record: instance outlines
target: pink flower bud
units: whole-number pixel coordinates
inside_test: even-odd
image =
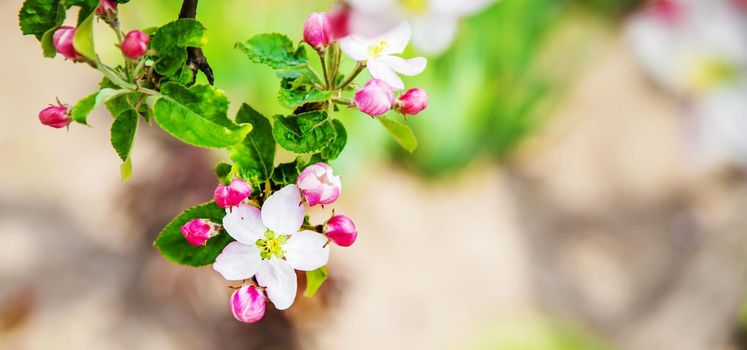
[[[341,192],[341,181],[340,176],[333,176],[333,170],[328,164],[320,162],[307,167],[298,175],[297,184],[303,195],[310,206],[320,204],[324,205],[333,203],[337,200]]]
[[[367,82],[364,87],[356,92],[354,99],[355,104],[360,111],[371,116],[378,116],[386,113],[392,108],[394,101],[394,96],[392,88],[383,80],[373,79]]]
[[[327,223],[326,236],[339,246],[346,247],[351,246],[355,241],[357,237],[357,231],[355,225],[351,219],[344,215],[334,215]]]
[[[104,16],[116,14],[117,10],[117,5],[118,5],[115,1],[111,0],[101,0],[95,12],[97,14],[95,15]]]
[[[250,185],[241,179],[235,179],[228,185],[218,185],[214,192],[214,198],[217,205],[222,208],[227,208],[239,205],[252,194],[252,189]]]
[[[137,30],[131,30],[125,37],[121,45],[121,49],[123,54],[127,57],[131,59],[138,59],[144,55],[147,50],[150,41],[150,37],[146,34],[141,31]]]
[[[55,128],[62,128],[68,125],[72,120],[67,107],[63,106],[50,106],[40,111],[39,115],[39,119],[42,124]]]
[[[332,30],[329,16],[325,13],[312,13],[307,19],[304,25],[304,30],[303,34],[305,42],[318,49],[323,49],[333,41]]]
[[[232,294],[231,301],[231,309],[234,316],[238,321],[246,323],[254,323],[260,320],[264,316],[266,308],[265,298],[262,292],[252,285],[246,285],[237,290]]]
[[[683,16],[684,10],[683,6],[674,0],[658,0],[653,3],[652,8],[654,15],[664,22],[673,23],[678,21]]]
[[[350,31],[349,27],[350,19],[350,6],[346,2],[342,2],[333,8],[333,10],[328,14],[330,23],[332,36],[334,40],[338,40],[343,38],[349,35]]]
[[[181,227],[182,234],[189,244],[196,246],[205,246],[208,240],[219,233],[220,226],[206,219],[195,219],[190,221]]]
[[[78,61],[82,59],[82,55],[77,52],[74,47],[73,43],[73,39],[76,32],[76,28],[69,26],[61,26],[54,32],[53,37],[53,45],[55,48],[55,50],[66,58],[74,61]]]
[[[416,115],[428,107],[428,96],[425,90],[418,88],[414,88],[409,90],[404,94],[400,96],[396,104],[397,110],[401,113],[407,115]]]

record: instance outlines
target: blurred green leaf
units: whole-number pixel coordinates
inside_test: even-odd
[[[418,145],[417,140],[411,128],[405,124],[382,117],[377,118],[389,133],[395,140],[400,145],[410,153],[414,152]]]
[[[92,12],[77,26],[73,40],[73,45],[76,51],[87,58],[93,61],[97,60],[97,56],[95,51],[94,42],[93,20],[95,16],[93,12]],[[83,10],[81,10],[81,15],[83,14]]]
[[[309,297],[313,297],[321,286],[326,280],[328,276],[326,266],[321,267],[321,268],[311,271],[306,272],[306,288],[304,292],[304,296]]]

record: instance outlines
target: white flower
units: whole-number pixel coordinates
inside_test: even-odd
[[[461,18],[477,12],[496,0],[379,0],[375,1],[367,0],[348,0],[354,9],[353,22],[353,27],[365,32],[369,31],[378,24],[386,25],[386,18],[395,18],[407,20],[413,26],[413,44],[420,50],[426,53],[433,54],[441,53],[451,45],[458,31],[459,22]]]
[[[236,240],[225,247],[214,263],[213,268],[228,280],[242,280],[251,278],[256,275],[256,279],[260,286],[266,287],[267,295],[277,309],[284,310],[291,306],[295,298],[297,287],[296,276],[294,270],[311,271],[326,265],[328,261],[329,249],[326,245],[327,239],[324,235],[307,230],[299,232],[304,219],[304,208],[301,202],[301,193],[296,185],[289,185],[271,195],[265,202],[261,209],[245,204],[233,208],[223,219],[223,225],[229,235]]]
[[[391,30],[381,35],[369,38],[355,34],[350,35],[340,41],[341,48],[345,54],[358,61],[366,61],[368,70],[373,78],[385,81],[394,89],[404,89],[404,84],[397,74],[398,73],[409,76],[417,75],[425,69],[427,62],[426,58],[420,57],[407,60],[394,55],[403,53],[411,37],[411,28],[408,23],[402,22]]]

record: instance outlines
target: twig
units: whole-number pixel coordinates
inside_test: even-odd
[[[192,83],[194,84],[198,70],[202,72],[206,77],[209,83],[212,85],[214,84],[214,74],[201,48],[193,47],[187,47],[188,58],[187,63],[194,74]],[[187,18],[196,19],[198,0],[184,0],[179,14],[179,18]]]

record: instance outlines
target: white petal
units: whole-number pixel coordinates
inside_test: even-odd
[[[419,74],[423,72],[427,64],[427,60],[423,57],[419,57],[411,59],[406,60],[400,57],[394,56],[383,56],[379,58],[379,61],[387,65],[392,69],[397,72],[404,75],[411,76]]]
[[[287,261],[294,269],[305,271],[311,271],[319,268],[327,264],[329,256],[329,246],[325,246],[328,240],[324,235],[311,231],[306,230],[292,235],[283,247]]]
[[[384,63],[377,60],[369,60],[367,67],[369,72],[373,78],[382,80],[389,84],[393,89],[397,89],[399,90],[404,89],[404,84],[395,72],[389,66]]]
[[[278,234],[289,235],[297,232],[303,223],[304,215],[304,208],[301,202],[301,194],[299,188],[295,185],[288,185],[270,196],[263,205],[261,215],[263,223],[271,230]]]
[[[412,40],[415,47],[421,51],[430,54],[437,54],[446,50],[452,43],[457,33],[458,27],[458,19],[452,15],[440,15],[433,14],[417,18],[412,21],[413,35]]]
[[[362,61],[368,59],[369,47],[355,35],[351,35],[344,38],[339,41],[341,50],[348,56],[353,59],[357,61]]]
[[[268,260],[263,260],[256,276],[257,282],[262,286],[267,288],[267,294],[270,299],[278,310],[284,310],[290,307],[293,303],[296,295],[297,287],[296,274],[292,267],[284,260],[273,257]]]
[[[446,15],[459,16],[459,17],[469,15],[481,10],[488,5],[494,2],[494,0],[462,0],[458,1],[450,0],[429,0],[429,4],[432,12],[434,12]]]
[[[223,217],[223,225],[229,235],[238,241],[246,245],[254,245],[257,239],[262,238],[267,229],[263,223],[261,217],[260,211],[258,208],[245,204],[232,208],[230,213]]]
[[[242,280],[250,278],[256,274],[260,266],[261,259],[259,250],[253,245],[245,245],[236,241],[228,244],[217,258],[213,265],[213,269],[221,274],[226,280]]]
[[[382,35],[377,39],[386,41],[388,44],[387,48],[381,53],[387,55],[394,54],[400,54],[404,51],[410,40],[412,32],[411,25],[407,22],[403,21],[398,25]]]

